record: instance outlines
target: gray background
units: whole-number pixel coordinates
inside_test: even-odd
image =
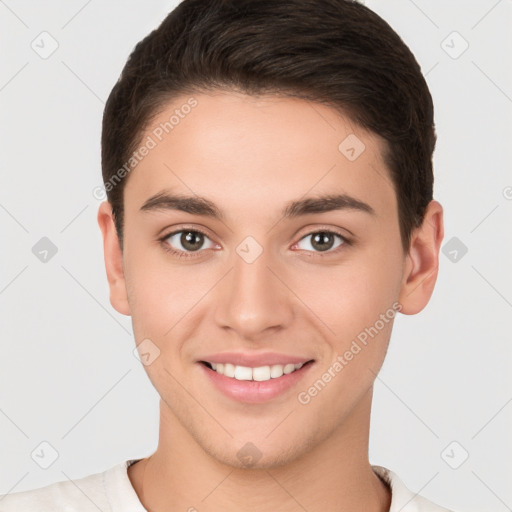
[[[178,2],[160,1],[28,1],[0,0],[1,73],[0,78],[0,230],[0,493],[20,491],[101,471],[125,459],[146,456],[156,448],[158,437],[158,397],[135,354],[130,319],[117,313],[109,303],[100,232],[95,219],[99,201],[92,193],[101,183],[99,143],[103,105],[135,43],[155,27]],[[427,78],[435,102],[438,142],[435,158],[435,196],[444,206],[446,231],[437,286],[429,306],[417,316],[398,316],[386,362],[376,381],[370,445],[370,461],[396,471],[410,489],[460,512],[511,510],[512,409],[511,354],[512,282],[511,261],[512,177],[511,168],[512,73],[510,68],[512,0],[450,1],[388,0],[365,2],[389,22],[415,53]],[[46,236],[58,250],[41,261],[43,244]],[[57,43],[56,52],[43,57]]]

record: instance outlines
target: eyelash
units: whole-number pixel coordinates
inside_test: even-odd
[[[202,250],[188,252],[174,249],[166,242],[167,239],[176,234],[185,232],[200,233],[205,237],[209,238],[208,234],[197,228],[192,229],[182,228],[182,229],[171,232],[158,239],[165,251],[179,258],[186,258],[195,257],[197,253],[202,252]],[[300,241],[309,236],[320,233],[325,233],[338,236],[342,240],[342,244],[332,250],[325,251],[325,254],[330,255],[335,254],[345,246],[348,245],[348,246],[352,245],[352,241],[337,231],[330,229],[317,229],[319,230],[309,232],[300,238],[299,241]],[[322,252],[318,251],[313,254],[325,257]]]

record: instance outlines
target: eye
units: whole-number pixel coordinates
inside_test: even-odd
[[[346,244],[350,244],[349,240],[340,234],[336,232],[328,230],[319,230],[311,233],[302,238],[296,245],[297,246],[303,241],[311,237],[311,241],[307,242],[302,249],[315,252],[338,252],[335,250],[331,250]],[[339,243],[335,246],[335,238],[340,239]]]
[[[200,230],[196,229],[181,229],[167,234],[159,239],[165,250],[180,258],[193,257],[203,249],[210,249],[220,247],[210,240],[207,234]],[[316,253],[336,253],[341,246],[347,245],[351,245],[351,241],[341,234],[334,231],[325,229],[316,231],[308,234],[300,239],[293,247]],[[302,242],[307,240],[311,237],[311,241],[307,242],[304,247],[299,247]],[[209,247],[204,247],[205,241],[209,241]],[[336,237],[339,241],[336,245]]]
[[[209,240],[211,245],[205,248],[212,248],[216,245],[210,240],[206,234],[199,230],[195,229],[183,229],[168,234],[161,238],[160,240],[166,250],[180,257],[188,257],[194,255],[188,253],[200,252],[201,248],[204,246],[205,240]]]

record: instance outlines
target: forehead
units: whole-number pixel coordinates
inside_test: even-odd
[[[296,198],[306,194],[345,193],[371,204],[377,209],[395,204],[394,192],[382,155],[385,148],[384,141],[376,135],[363,129],[330,107],[300,99],[274,96],[253,97],[238,93],[216,92],[180,96],[165,106],[152,121],[143,136],[141,145],[152,146],[132,170],[125,189],[125,204],[132,201],[139,209],[147,198],[165,189],[178,190],[182,193],[205,196],[235,210],[246,211],[249,205],[273,208],[276,203],[282,204],[284,198]]]

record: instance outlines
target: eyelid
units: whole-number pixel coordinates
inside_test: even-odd
[[[158,234],[157,237],[160,239],[165,239],[180,232],[185,231],[192,231],[201,233],[206,236],[211,237],[205,228],[187,225],[179,225],[174,227],[171,231],[166,232],[165,228],[160,231],[162,235]]]
[[[346,232],[349,233],[348,230],[343,230],[340,228],[321,224],[319,225],[310,226],[304,230],[300,230],[298,236],[298,240],[302,240],[306,236],[317,233],[322,232],[334,233],[339,236],[348,243],[351,242],[351,233],[346,235]],[[305,234],[300,234],[303,232]]]

